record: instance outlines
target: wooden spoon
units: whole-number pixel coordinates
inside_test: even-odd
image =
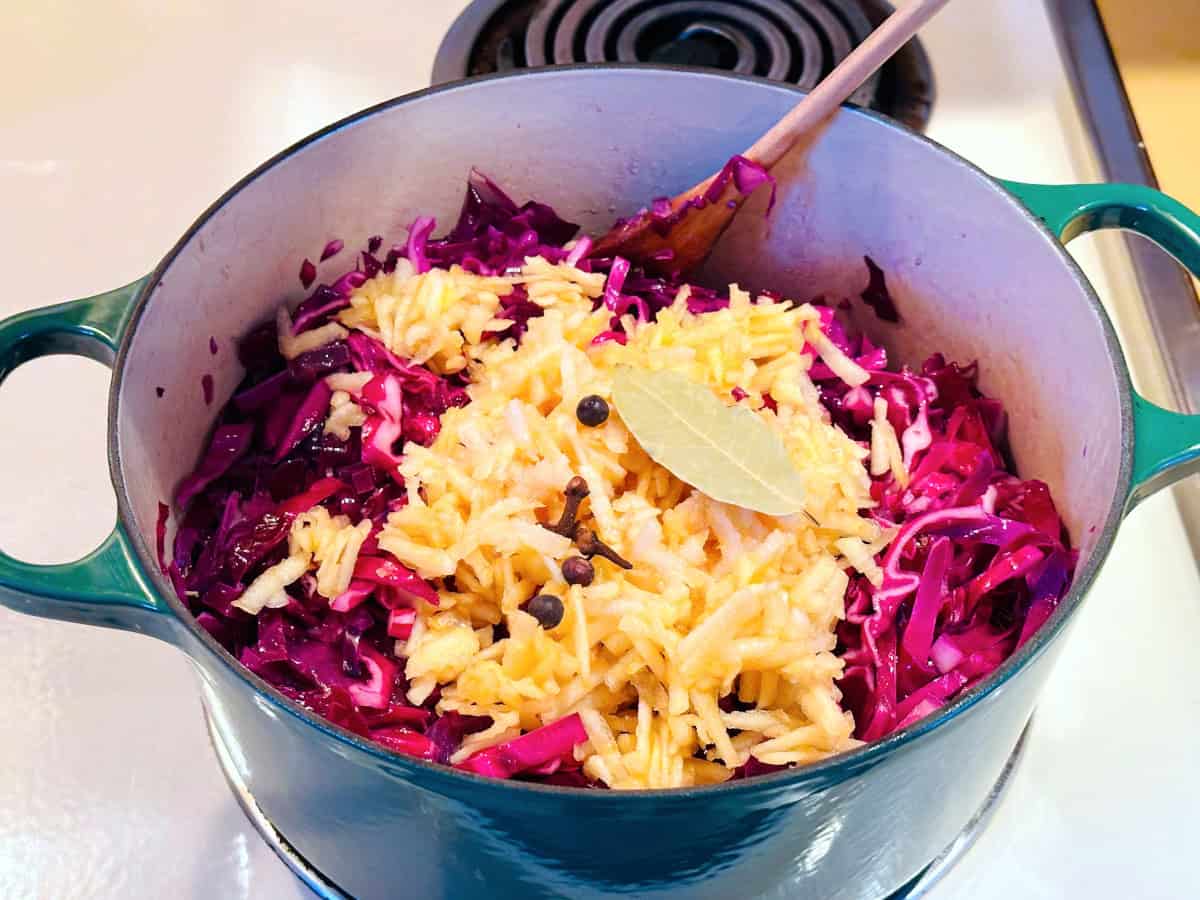
[[[715,196],[706,196],[725,169],[670,200],[672,212],[687,211],[667,229],[659,217],[643,213],[617,226],[597,240],[591,255],[604,257],[618,255],[657,269],[686,273],[704,261],[750,192],[739,191],[730,177]],[[915,33],[950,0],[912,0],[896,10],[790,111],[742,155],[769,171],[804,135],[835,113],[844,101],[916,34]]]

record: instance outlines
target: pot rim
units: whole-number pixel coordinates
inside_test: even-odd
[[[883,114],[846,103],[839,115],[863,116],[887,127],[904,139],[914,140],[975,175],[982,186],[1016,209],[1069,270],[1081,293],[1100,322],[1110,360],[1117,376],[1121,419],[1121,458],[1115,495],[1090,557],[1075,577],[1067,594],[1031,639],[988,676],[936,712],[880,740],[796,768],[713,785],[628,791],[594,790],[487,777],[391,751],[325,719],[288,698],[245,667],[200,626],[159,569],[154,552],[138,528],[125,485],[117,428],[126,361],[136,328],[152,296],[178,255],[214,215],[260,176],[308,146],[381,113],[445,93],[472,89],[479,83],[520,79],[531,81],[594,74],[608,78],[651,71],[671,77],[741,81],[801,96],[807,92],[769,79],[684,66],[650,64],[610,63],[565,65],[475,77],[429,87],[375,104],[323,127],[269,158],[235,183],[199,215],[148,276],[136,296],[114,361],[108,408],[108,450],[110,474],[117,500],[119,525],[130,536],[137,558],[158,596],[165,599],[179,624],[208,652],[256,694],[288,714],[383,763],[421,779],[424,787],[434,788],[440,780],[454,787],[578,798],[584,803],[625,803],[639,799],[697,800],[716,792],[747,793],[783,788],[795,790],[838,782],[883,761],[907,745],[947,725],[997,691],[1041,655],[1058,636],[1091,587],[1109,553],[1124,511],[1132,476],[1133,438],[1132,381],[1113,325],[1085,274],[1044,222],[986,172],[953,151]]]

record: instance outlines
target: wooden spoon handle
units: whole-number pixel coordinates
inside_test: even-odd
[[[892,14],[819,83],[809,94],[747,150],[744,155],[768,169],[775,165],[800,137],[832,114],[879,68],[916,34],[923,25],[947,4],[950,0],[911,0]]]

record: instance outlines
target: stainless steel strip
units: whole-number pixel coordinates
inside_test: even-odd
[[[1047,0],[1047,6],[1083,117],[1105,180],[1159,186],[1125,91],[1098,9],[1092,0]],[[1146,240],[1128,235],[1124,238],[1152,331],[1160,350],[1163,369],[1177,410],[1200,414],[1200,309],[1190,276],[1173,259]],[[1181,483],[1174,491],[1194,553],[1200,559],[1200,485],[1194,479]]]
[[[1098,12],[1092,0],[1049,0],[1049,6],[1066,63],[1106,180],[1159,186],[1130,106]],[[1168,380],[1182,411],[1200,413],[1200,308],[1188,274],[1163,252],[1142,239],[1127,238],[1138,284],[1141,289],[1153,331],[1162,351]]]

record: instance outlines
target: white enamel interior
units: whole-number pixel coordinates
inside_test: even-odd
[[[118,456],[139,533],[153,547],[157,507],[194,463],[212,420],[242,376],[233,349],[235,339],[285,301],[293,304],[304,296],[297,275],[302,258],[316,259],[329,238],[344,238],[348,250],[320,267],[320,280],[330,280],[352,263],[351,251],[376,232],[392,243],[417,214],[432,213],[448,224],[457,212],[468,170],[477,165],[519,200],[538,198],[595,232],[649,199],[691,185],[749,143],[797,99],[785,88],[708,74],[638,70],[555,70],[472,84],[427,94],[342,127],[279,162],[246,185],[203,222],[171,261],[145,307],[126,352],[118,402]],[[1085,560],[1094,548],[1118,493],[1121,454],[1121,374],[1103,322],[1064,254],[995,183],[930,143],[865,114],[843,111],[798,164],[782,168],[778,205],[766,219],[761,196],[742,213],[709,266],[711,274],[801,299],[856,297],[866,283],[865,254],[882,266],[904,321],[895,327],[859,317],[903,361],[916,363],[935,350],[960,361],[980,360],[984,391],[1005,401],[1019,472],[1048,482]],[[216,401],[206,407],[200,385],[205,372],[215,378]],[[210,355],[210,335],[220,350]]]

